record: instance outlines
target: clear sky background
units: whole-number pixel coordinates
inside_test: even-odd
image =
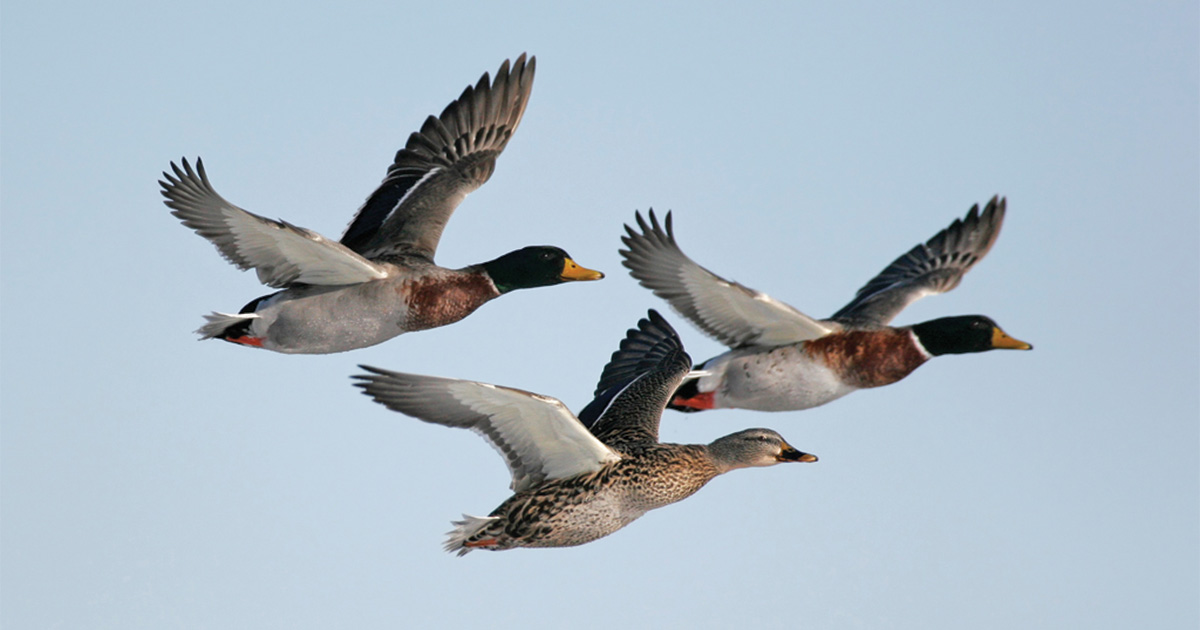
[[[0,624],[5,628],[786,627],[831,628],[1195,628],[1200,622],[1200,469],[1198,455],[1200,169],[1198,12],[1196,2],[927,3],[903,7],[858,3],[459,3],[115,3],[4,3],[2,18],[2,500]],[[636,209],[674,210],[681,246],[703,265],[824,318],[891,260],[996,193],[1008,196],[1009,215],[997,245],[955,292],[920,301],[896,320],[905,324],[950,314],[986,313],[1036,350],[938,358],[901,383],[805,412],[666,414],[663,439],[699,443],[751,426],[773,427],[820,463],[739,471],[603,540],[578,548],[446,555],[442,535],[461,512],[486,514],[508,495],[504,463],[478,437],[393,414],[350,387],[356,364],[506,384],[557,397],[580,410],[624,331],[659,302],[619,266],[619,236]],[[197,340],[192,333],[208,310],[234,310],[267,291],[167,213],[155,182],[171,160],[202,155],[215,188],[239,206],[338,237],[410,133],[485,72],[526,50],[539,58],[530,109],[489,183],[465,201],[446,229],[437,261],[458,268],[530,244],[558,244],[607,280],[513,293],[458,324],[346,354],[292,357]],[[695,361],[723,349],[670,312]]]

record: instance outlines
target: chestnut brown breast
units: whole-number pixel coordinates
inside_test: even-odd
[[[823,362],[849,385],[860,388],[877,387],[894,383],[904,378],[929,358],[917,347],[909,330],[888,328],[878,330],[837,332],[808,342],[804,346],[805,352],[815,359]]]
[[[447,325],[463,319],[483,304],[500,295],[489,279],[477,272],[419,278],[403,283],[400,289],[409,308],[405,328],[410,331],[422,330]]]

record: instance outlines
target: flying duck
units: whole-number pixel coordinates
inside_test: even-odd
[[[489,441],[505,459],[512,476],[513,495],[485,517],[465,515],[448,534],[445,550],[463,555],[475,549],[504,550],[519,547],[567,547],[591,542],[623,528],[646,512],[687,498],[716,476],[738,468],[816,461],[817,457],[794,449],[775,430],[749,429],[725,436],[707,445],[662,444],[658,438],[659,420],[668,399],[692,365],[674,330],[655,310],[627,335],[602,374],[596,397],[577,418],[559,400],[517,389],[461,380],[415,375],[359,366],[371,373],[354,376],[365,393],[388,408],[434,424],[471,429]]]
[[[687,412],[721,408],[739,408],[766,411],[800,410],[819,406],[858,390],[896,383],[934,356],[979,352],[995,349],[1032,349],[1031,345],[1008,336],[992,319],[981,315],[947,317],[896,328],[887,324],[907,305],[927,295],[947,292],[957,286],[965,273],[985,256],[997,239],[1005,213],[1006,200],[993,197],[981,214],[978,205],[928,240],[896,259],[858,291],[854,299],[828,319],[817,320],[770,296],[721,277],[694,263],[677,245],[669,212],[662,227],[651,209],[648,222],[636,212],[637,230],[625,225],[623,263],[639,283],[655,293],[704,332],[731,349],[701,364],[673,395],[668,407]]]
[[[378,344],[403,333],[448,325],[463,319],[485,303],[513,290],[603,278],[602,273],[579,266],[560,247],[528,246],[490,261],[457,269],[440,268],[433,260],[444,227],[461,200],[491,178],[495,162],[521,121],[531,93],[536,60],[522,55],[511,65],[506,59],[491,82],[487,73],[436,117],[430,116],[397,154],[381,185],[367,198],[339,242],[332,241],[311,230],[258,216],[227,202],[211,186],[202,161],[197,158],[195,170],[185,158],[160,180],[165,203],[184,224],[212,242],[225,259],[243,270],[255,269],[261,283],[280,290],[252,301],[236,314],[214,312],[197,332],[204,339],[214,338],[283,353],[321,354],[346,351]]]

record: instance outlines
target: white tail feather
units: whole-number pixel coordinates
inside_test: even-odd
[[[220,335],[229,327],[243,321],[260,317],[256,313],[233,314],[215,312],[204,316],[207,323],[194,332],[201,335],[201,339],[208,339],[216,337]]]
[[[463,520],[451,521],[455,528],[447,533],[448,538],[444,544],[444,549],[448,552],[456,552],[461,556],[470,552],[473,548],[464,546],[466,541],[480,532],[493,522],[499,520],[499,517],[480,517],[463,514]]]

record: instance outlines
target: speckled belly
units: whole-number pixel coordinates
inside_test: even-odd
[[[514,496],[491,514],[504,520],[501,546],[542,547],[575,546],[593,541],[619,530],[651,510],[680,501],[700,489],[715,473],[705,468],[694,470],[682,465],[668,454],[639,461],[624,460],[600,473],[550,483],[532,493]]]
[[[556,547],[581,545],[608,535],[624,527],[644,514],[644,511],[629,511],[621,500],[612,496],[595,497],[588,502],[567,507],[537,525],[536,531],[525,537],[521,546],[532,547]]]

